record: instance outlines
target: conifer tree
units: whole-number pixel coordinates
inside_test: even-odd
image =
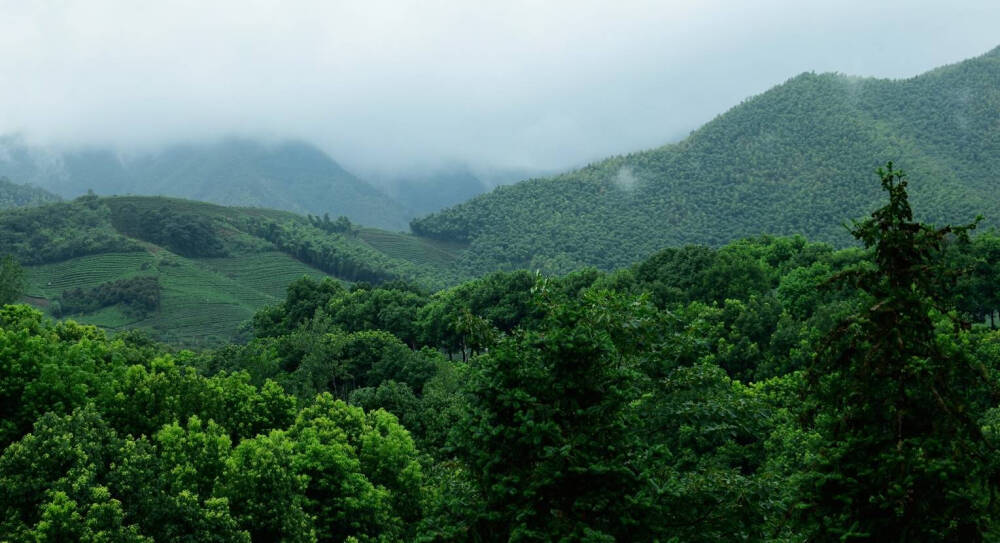
[[[944,296],[957,274],[947,268],[942,254],[949,243],[966,236],[975,225],[935,228],[913,221],[904,175],[890,164],[879,172],[883,189],[889,193],[889,203],[875,211],[869,219],[855,224],[851,233],[873,252],[874,265],[861,265],[839,276],[859,290],[863,307],[833,331],[805,376],[815,429],[820,437],[813,451],[815,465],[801,477],[797,519],[810,541],[982,541],[991,511],[997,475],[995,455],[977,423],[985,407],[985,374],[955,343],[961,328],[949,320]]]

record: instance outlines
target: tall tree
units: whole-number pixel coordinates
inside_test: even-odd
[[[860,290],[861,308],[833,331],[805,375],[818,439],[812,468],[801,477],[797,519],[810,541],[981,541],[994,505],[992,497],[998,480],[995,457],[977,421],[985,408],[984,372],[956,346],[960,327],[948,320],[945,293],[956,275],[941,258],[948,243],[967,234],[975,225],[935,228],[913,221],[903,173],[890,164],[878,172],[890,202],[853,227],[852,234],[873,252],[874,264],[860,265],[838,276]]]
[[[607,292],[587,292],[580,301],[549,300],[544,286],[539,286],[545,314],[537,330],[518,330],[489,348],[488,353],[474,360],[469,395],[471,404],[467,420],[460,425],[464,432],[460,448],[482,490],[487,510],[476,531],[481,539],[489,541],[605,541],[647,537],[645,518],[650,509],[641,496],[646,486],[633,459],[643,448],[636,411],[630,405],[642,377],[638,369],[637,344],[654,319],[651,306]]]

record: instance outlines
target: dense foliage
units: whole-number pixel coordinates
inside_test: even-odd
[[[193,257],[221,256],[225,255],[225,249],[210,218],[203,215],[188,213],[180,213],[165,206],[155,209],[137,209],[134,205],[126,205],[115,207],[111,222],[120,232],[135,238],[162,246],[182,256]]]
[[[156,310],[160,304],[161,292],[158,278],[154,276],[140,276],[103,283],[95,287],[85,289],[77,288],[64,291],[57,301],[58,309],[53,312],[58,316],[90,312],[101,308],[116,305],[123,305],[133,316],[142,316]]]
[[[881,173],[883,187],[890,195],[890,203],[874,212],[869,220],[856,224],[852,233],[873,251],[874,266],[852,268],[840,276],[858,288],[864,305],[835,329],[806,373],[806,395],[815,405],[814,426],[820,438],[809,470],[802,474],[802,526],[812,540],[840,541],[849,538],[978,541],[989,528],[1000,465],[992,458],[995,450],[980,426],[991,404],[991,381],[981,364],[956,342],[955,333],[946,330],[956,316],[939,313],[947,310],[950,283],[954,278],[942,253],[946,244],[964,241],[971,226],[935,229],[913,221],[904,178],[891,164]]]
[[[729,110],[675,145],[614,158],[550,179],[535,179],[500,188],[465,203],[411,222],[414,233],[471,244],[458,265],[476,275],[502,268],[524,268],[563,273],[588,265],[608,270],[631,264],[638,255],[648,255],[662,247],[692,244],[718,246],[750,234],[800,235],[841,246],[853,241],[840,224],[847,217],[861,216],[874,209],[878,192],[865,175],[878,165],[875,157],[896,156],[914,176],[913,197],[922,220],[952,222],[1000,208],[995,188],[1000,156],[1000,126],[995,121],[1000,108],[1000,49],[983,56],[901,81],[854,78],[836,74],[802,74]]]

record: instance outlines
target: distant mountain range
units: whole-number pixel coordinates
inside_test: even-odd
[[[123,194],[175,196],[228,205],[276,208],[304,214],[346,216],[356,223],[395,230],[407,230],[407,219],[414,215],[407,208],[345,170],[318,148],[303,142],[289,141],[272,144],[246,139],[232,138],[212,143],[171,145],[154,152],[124,155],[108,148],[88,148],[61,150],[27,145],[18,137],[8,136],[0,139],[0,175],[19,183],[29,183],[68,198],[78,196],[91,190],[101,195]]]
[[[467,163],[454,162],[430,167],[415,167],[402,173],[371,179],[372,184],[381,189],[409,210],[413,216],[421,216],[461,203],[501,185],[514,183],[530,177],[552,173],[543,170],[520,168],[474,168]]]
[[[720,245],[736,238],[760,234],[802,234],[811,239],[842,245],[852,242],[844,223],[864,216],[882,201],[875,169],[891,160],[909,174],[912,202],[919,220],[966,223],[978,214],[986,215],[985,226],[1000,224],[1000,56],[999,47],[982,56],[902,80],[851,77],[846,75],[805,73],[744,102],[711,121],[677,144],[609,159],[566,174],[501,187],[462,204],[411,222],[414,233],[469,245],[457,265],[472,274],[502,268],[525,268],[564,272],[588,265],[608,269],[630,264],[663,247],[690,244]]]

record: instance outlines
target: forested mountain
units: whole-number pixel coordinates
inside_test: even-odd
[[[995,226],[1000,205],[1000,75],[1000,47],[982,56],[903,80],[861,78],[835,74],[804,73],[729,110],[675,145],[612,158],[563,175],[503,186],[463,204],[410,222],[417,234],[471,244],[459,265],[476,274],[499,268],[527,268],[566,272],[588,264],[607,269],[628,264],[662,247],[694,243],[717,246],[742,236],[760,234],[805,234],[808,238],[840,245],[851,242],[843,221],[864,215],[875,206],[877,191],[868,181],[873,170],[886,159],[892,158],[910,173],[914,201],[922,219],[939,223],[982,213]]]
[[[457,252],[450,244],[417,238],[409,235],[359,227],[343,217],[336,220],[267,209],[225,207],[207,203],[157,197],[99,197],[90,195],[68,202],[0,211],[0,256],[10,255],[24,266],[28,300],[55,317],[69,317],[112,330],[143,328],[159,339],[185,345],[203,345],[233,339],[240,325],[264,305],[276,303],[290,281],[303,277],[330,277],[349,283],[382,283],[405,280],[433,289],[459,282],[449,266]]]
[[[378,190],[346,171],[319,149],[303,142],[289,141],[271,144],[244,139],[228,139],[213,143],[172,145],[153,152],[124,154],[105,148],[58,150],[28,146],[16,137],[0,138],[0,174],[24,182],[29,182],[65,197],[75,197],[92,190],[101,195],[124,194],[160,195],[188,198],[227,205],[275,208],[300,213],[343,215],[360,224],[405,231],[408,213],[402,206]]]
[[[42,189],[28,185],[20,185],[15,183],[4,177],[0,177],[0,209],[27,206],[55,202],[59,201],[59,197]]]
[[[433,293],[406,281],[351,285],[306,276],[290,283],[284,297],[253,315],[243,342],[196,351],[171,349],[133,331],[114,336],[71,321],[55,322],[26,306],[0,306],[0,531],[9,541],[430,542],[611,542],[996,541],[1000,533],[1000,459],[995,452],[999,436],[1000,334],[985,318],[1000,309],[1000,238],[990,234],[969,238],[970,224],[935,228],[913,221],[903,176],[890,165],[880,174],[889,201],[851,229],[863,247],[838,249],[802,238],[758,236],[723,245],[667,248],[627,268],[606,274],[593,268],[554,278],[526,271],[497,272]],[[216,240],[191,211],[204,204],[171,205],[155,199],[84,199],[78,208],[48,206],[82,225],[98,225],[105,214],[131,244],[164,243],[182,254],[224,254],[252,241],[231,229],[244,211],[216,209]],[[156,281],[136,278],[69,295],[73,301],[150,293]],[[150,228],[151,221],[163,226],[186,221],[201,239],[193,244],[172,228]],[[322,231],[340,229],[343,223],[313,218],[305,222]],[[282,214],[257,211],[260,220],[277,220]]]

